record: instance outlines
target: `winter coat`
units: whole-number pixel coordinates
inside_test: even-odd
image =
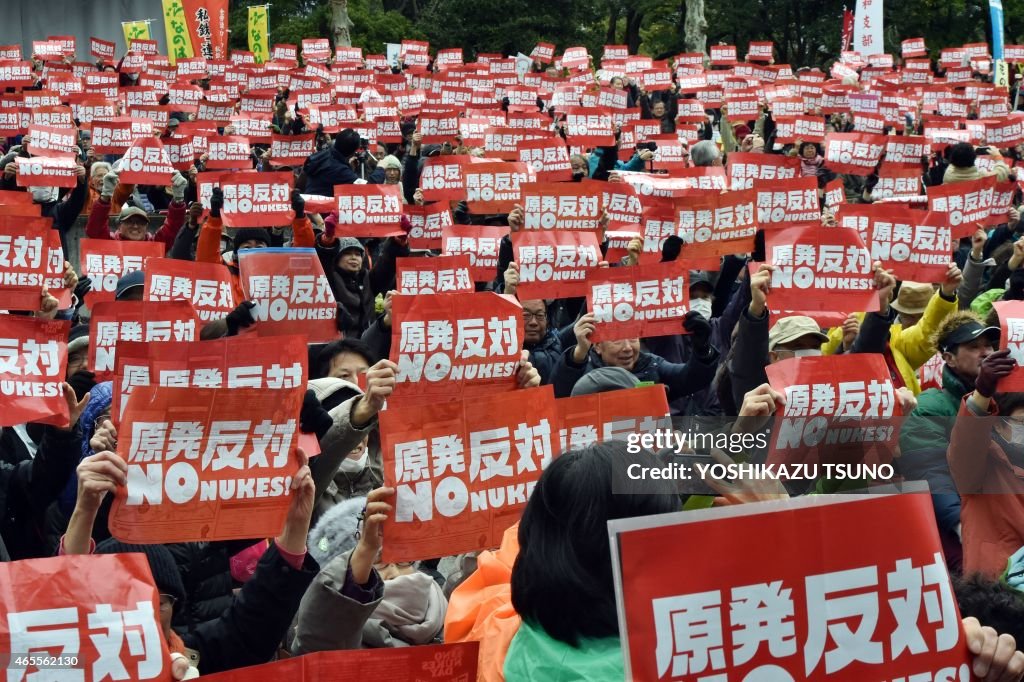
[[[504,665],[505,682],[531,682],[538,679],[547,682],[590,682],[596,680],[620,680],[625,678],[622,644],[618,637],[580,640],[578,648],[550,637],[540,626],[523,621],[509,646]]]
[[[561,335],[554,329],[548,328],[544,337],[531,347],[524,344],[524,348],[529,351],[529,361],[540,374],[542,384],[551,383],[552,375],[562,353],[562,342]]]
[[[1008,558],[1024,545],[1024,469],[1012,463],[1002,445],[998,442],[992,429],[999,413],[993,401],[987,415],[975,407],[968,396],[963,401],[953,427],[947,452],[947,461],[961,499],[961,510],[964,574],[980,572],[993,579],[998,579],[1006,567]]]
[[[333,145],[308,157],[303,166],[303,171],[306,178],[304,193],[319,196],[334,196],[334,185],[353,184],[358,177],[341,153]]]
[[[356,428],[351,421],[351,412],[360,397],[356,396],[329,411],[334,423],[320,441],[321,454],[312,460],[310,464],[316,490],[316,500],[313,524],[328,509],[343,500],[368,494],[372,490],[383,485],[383,466],[376,417],[362,428]],[[369,451],[366,467],[358,474],[350,474],[340,470],[340,464],[358,445],[364,438],[368,438],[367,447]]]
[[[351,273],[336,267],[340,254],[340,240],[336,239],[329,245],[325,245],[321,239],[315,239],[315,246],[326,276],[337,301],[349,316],[342,330],[347,336],[358,336],[371,326],[376,318],[375,303],[376,296],[395,288],[396,272],[396,258],[409,255],[408,246],[399,244],[394,238],[386,240],[379,257],[371,268],[367,268],[367,261],[364,256],[362,269],[357,273]]]
[[[667,388],[669,402],[692,394],[709,386],[714,376],[720,354],[712,347],[710,356],[705,359],[692,358],[690,362],[683,364],[670,363],[658,356],[641,351],[631,371],[639,382],[663,383]],[[573,359],[572,355],[575,350],[575,345],[564,351],[553,373],[552,382],[556,398],[569,397],[576,382],[588,371],[604,366],[600,358],[595,352],[591,351],[583,364],[577,364]]]
[[[974,390],[973,384],[969,385],[948,367],[943,366],[942,387],[929,389],[919,394],[917,407],[905,421],[900,432],[900,457],[898,461],[901,474],[908,480],[923,480],[928,482],[932,494],[939,528],[947,531],[953,531],[960,522],[961,505],[947,459],[947,449],[963,398]]]
[[[93,204],[86,226],[86,237],[93,239],[108,239],[121,240],[120,232],[110,230],[109,225],[112,203],[101,198]],[[165,221],[161,227],[155,234],[147,232],[146,241],[159,241],[165,244],[165,251],[170,252],[179,231],[184,224],[186,215],[186,207],[184,203],[170,203]]]
[[[174,558],[181,576],[187,597],[184,604],[175,608],[173,625],[178,632],[190,632],[203,623],[217,619],[232,603],[235,584],[231,572],[231,557],[255,543],[255,539],[229,542],[195,542],[170,544],[166,545]]]

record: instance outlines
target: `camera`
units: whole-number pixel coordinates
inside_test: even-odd
[[[360,137],[359,142],[359,147],[356,153],[356,157],[361,161],[365,161],[368,155],[368,141],[366,138]]]
[[[657,151],[657,143],[653,141],[646,141],[648,142],[639,143],[635,146],[637,150],[647,150],[653,152]]]

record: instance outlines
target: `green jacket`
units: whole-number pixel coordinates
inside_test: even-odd
[[[509,646],[504,665],[505,682],[533,682],[537,680],[548,682],[591,682],[619,680],[625,679],[624,664],[620,640],[616,637],[583,640],[578,648],[552,638],[539,626],[532,626],[524,620]]]
[[[960,502],[948,465],[946,454],[952,429],[964,396],[973,390],[973,386],[969,386],[947,366],[943,367],[943,387],[929,389],[919,394],[917,407],[905,421],[900,433],[900,451],[899,466],[901,474],[908,480],[915,481],[920,480],[927,481],[933,498],[937,520],[941,529],[952,530],[959,524]]]

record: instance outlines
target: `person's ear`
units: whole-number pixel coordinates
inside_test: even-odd
[[[779,360],[779,358],[778,354],[774,351],[769,351],[768,355],[770,364],[773,364]]]

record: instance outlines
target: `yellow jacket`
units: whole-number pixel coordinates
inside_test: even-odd
[[[897,368],[906,386],[916,395],[921,392],[917,372],[937,351],[931,340],[944,318],[958,309],[957,300],[948,301],[936,292],[929,301],[921,319],[916,325],[905,329],[897,322],[890,326],[889,346]],[[822,345],[822,353],[827,354],[835,354],[842,346],[842,327],[834,327],[828,331],[829,341]],[[857,318],[863,323],[864,313],[856,313]]]

